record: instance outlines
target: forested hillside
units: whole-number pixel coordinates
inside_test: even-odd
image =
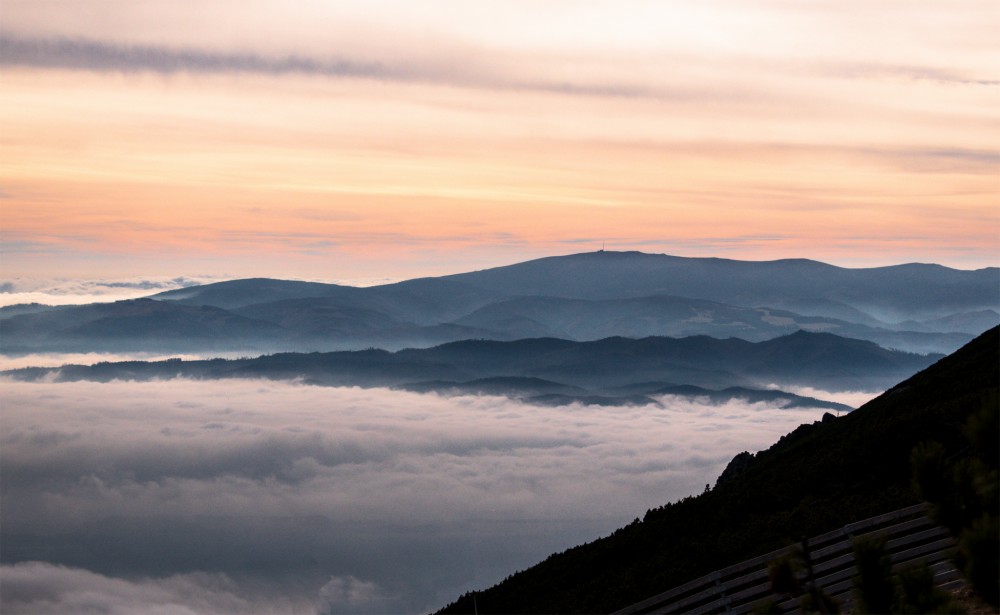
[[[1000,375],[1000,329],[994,327],[969,344],[848,415],[800,427],[754,457],[734,476],[700,495],[647,511],[644,517],[602,539],[557,554],[491,588],[464,596],[439,612],[444,613],[591,613],[612,611],[719,568],[871,515],[883,513],[919,501],[911,489],[910,452],[916,444],[932,439],[941,443],[950,455],[959,457],[970,454],[962,428],[969,414],[988,404],[995,413]]]

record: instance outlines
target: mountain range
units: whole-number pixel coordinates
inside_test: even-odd
[[[760,262],[603,251],[540,259],[492,269],[363,288],[331,284],[267,279],[243,279],[172,290],[141,299],[79,306],[18,305],[0,308],[0,352],[10,355],[43,352],[247,352],[356,350],[371,347],[395,350],[469,339],[508,340],[548,337],[591,342],[608,337],[697,336],[763,341],[799,331],[825,332],[873,342],[884,347],[922,353],[949,353],[1000,320],[1000,270],[992,267],[968,272],[924,263],[854,270],[803,259]]]
[[[4,375],[22,380],[116,380],[252,378],[298,380],[311,384],[338,386],[394,387],[423,392],[499,394],[550,406],[575,402],[610,405],[657,402],[650,396],[676,395],[707,398],[716,402],[736,398],[795,406],[807,405],[842,410],[848,407],[778,391],[774,387],[810,386],[828,390],[880,390],[937,360],[941,355],[920,355],[885,349],[873,343],[829,334],[802,332],[760,342],[699,336],[682,338],[652,337],[637,339],[614,337],[587,343],[544,337],[514,341],[465,340],[424,349],[340,351],[320,353],[281,353],[254,358],[232,359],[104,362],[93,365],[67,365],[57,368],[29,368],[7,371]]]
[[[954,458],[969,454],[961,424],[977,406],[996,405],[1000,340],[1000,268],[965,271],[921,264],[851,270],[808,260],[755,262],[604,251],[534,260],[510,266],[364,288],[321,283],[256,278],[187,287],[133,300],[75,306],[16,305],[0,309],[0,353],[77,352],[245,353],[247,358],[113,362],[4,371],[0,376],[25,381],[220,379],[282,379],[327,386],[388,387],[424,393],[502,395],[539,405],[669,405],[669,396],[848,411],[848,406],[787,392],[800,386],[829,391],[889,391],[857,410],[799,428],[756,456],[744,452],[712,490],[653,510],[610,536],[551,557],[489,589],[459,598],[441,612],[590,612],[614,610],[725,565],[856,520],[913,503],[907,456],[916,442],[938,438]]]

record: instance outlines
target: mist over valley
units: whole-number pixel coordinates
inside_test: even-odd
[[[758,263],[604,251],[546,259],[465,274],[362,287],[256,278],[190,285],[129,300],[72,306],[12,305],[0,308],[2,418],[0,422],[0,542],[0,595],[5,613],[156,610],[204,613],[426,613],[498,583],[558,552],[633,528],[667,504],[715,493],[716,480],[736,454],[784,446],[852,416],[855,408],[923,370],[933,370],[952,351],[998,321],[997,270],[962,271],[921,264],[856,271],[803,260]]]
[[[324,1],[0,0],[0,615],[475,615],[781,611],[818,605],[825,612],[960,612],[941,593],[961,589],[969,613],[999,615],[1000,251],[997,36],[1000,14],[988,0],[792,2],[767,0]],[[928,560],[931,570],[867,566],[878,605],[852,594],[857,529],[886,530],[890,554]],[[821,558],[809,559],[811,539],[825,535]]]
[[[334,388],[262,380],[174,381],[162,382],[0,383],[4,403],[0,457],[4,475],[0,500],[4,613],[73,612],[88,604],[115,612],[139,608],[187,608],[200,613],[285,612],[419,613],[434,610],[467,590],[490,585],[552,553],[604,535],[651,508],[702,490],[716,478],[736,451],[760,449],[799,424],[819,420],[826,409],[734,400],[719,404],[684,397],[656,396],[656,405],[617,407],[581,405],[542,407],[495,396],[444,396],[378,389]]]

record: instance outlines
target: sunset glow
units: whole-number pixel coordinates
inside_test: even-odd
[[[333,279],[435,275],[599,248],[752,259],[806,257],[854,267],[920,261],[967,268],[997,265],[1000,240],[1000,65],[996,63],[1000,10],[995,2],[563,2],[297,2],[293,6],[268,0],[195,2],[7,0],[0,35],[0,199],[4,281],[24,276],[206,275]]]

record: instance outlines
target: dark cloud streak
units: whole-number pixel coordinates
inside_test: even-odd
[[[55,68],[104,72],[138,72],[147,71],[166,74],[181,73],[209,73],[240,72],[279,75],[296,73],[339,77],[400,78],[401,74],[378,64],[339,60],[323,62],[298,56],[271,58],[253,54],[223,54],[189,49],[177,50],[165,47],[145,45],[111,45],[87,39],[43,38],[24,38],[5,36],[0,39],[0,61],[3,65],[39,68]]]
[[[296,55],[273,57],[252,53],[222,53],[191,49],[175,49],[163,46],[145,45],[115,45],[82,38],[32,38],[7,35],[0,37],[0,66],[130,73],[149,72],[167,75],[184,73],[201,74],[242,73],[276,76],[293,75],[366,79],[382,81],[417,82],[486,89],[534,91],[575,96],[610,97],[648,97],[695,98],[694,94],[670,93],[622,83],[578,83],[567,80],[533,80],[502,77],[478,70],[458,70],[427,65],[417,66],[393,65],[342,58],[317,59]]]

